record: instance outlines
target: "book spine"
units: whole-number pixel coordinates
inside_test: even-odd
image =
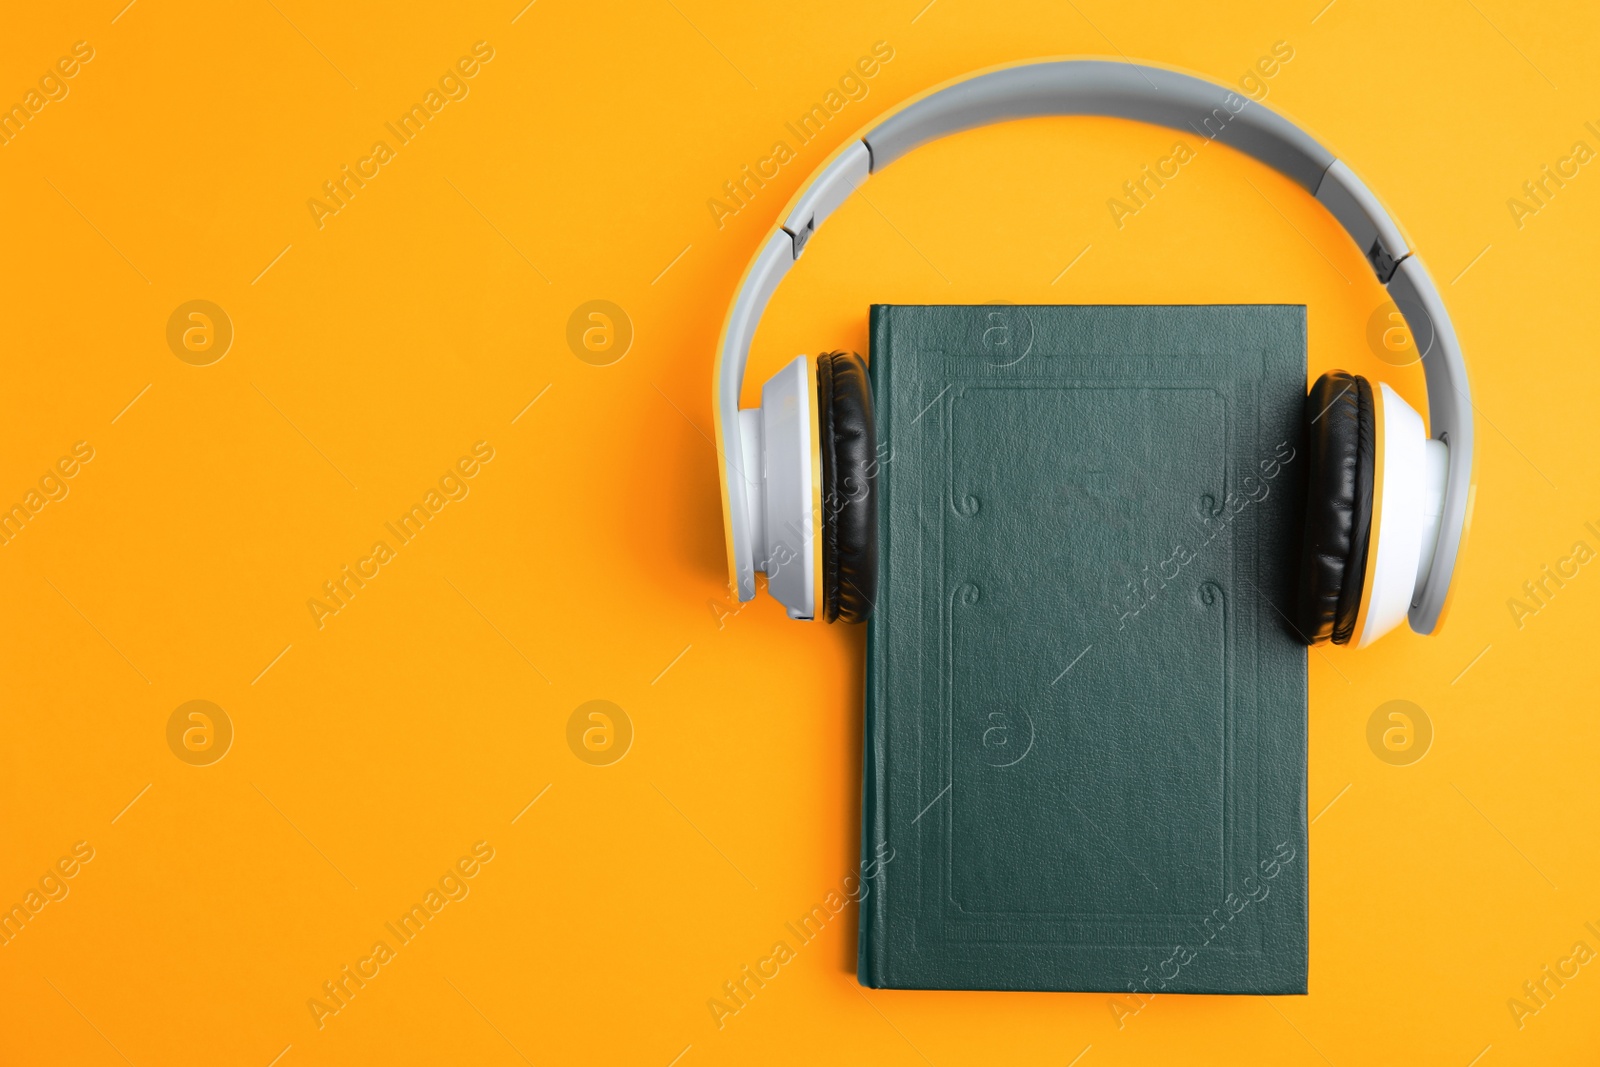
[[[858,981],[867,987],[878,988],[885,984],[884,961],[886,910],[884,906],[890,874],[883,864],[870,869],[880,846],[888,840],[882,763],[887,751],[882,703],[885,611],[889,563],[886,529],[889,512],[886,494],[888,479],[880,474],[877,486],[879,523],[879,602],[868,622],[864,701],[861,854],[862,872],[873,869],[878,872],[861,899],[858,941]],[[870,322],[869,377],[873,392],[877,439],[881,446],[888,442],[891,399],[888,388],[889,316],[881,306],[872,306]]]
[[[876,658],[880,651],[876,632],[877,623],[869,620],[868,627],[865,711],[863,745],[863,775],[861,851],[863,873],[873,861],[875,851],[885,832],[882,819],[883,802],[878,765],[884,753],[878,734],[881,729],[876,700],[879,675]],[[883,932],[880,927],[886,915],[882,909],[888,877],[881,866],[872,883],[862,881],[865,891],[860,901],[857,972],[859,983],[877,989],[883,985],[881,958]]]

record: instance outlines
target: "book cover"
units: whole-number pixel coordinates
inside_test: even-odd
[[[872,307],[870,364],[879,441],[880,587],[868,637],[862,856],[880,863],[861,916],[858,975],[865,986],[903,988],[1283,994],[1307,990],[1306,652],[1287,621],[1298,562],[1304,486],[1305,309],[1300,306],[876,306]]]

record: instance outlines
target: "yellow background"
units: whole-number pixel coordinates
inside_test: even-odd
[[[4,375],[0,398],[0,506],[19,502],[78,440],[96,455],[0,554],[4,706],[2,904],[17,902],[80,840],[95,856],[0,954],[0,1061],[89,1064],[614,1063],[1358,1063],[1592,1063],[1600,1052],[1600,966],[1586,966],[1519,1029],[1506,1003],[1600,927],[1595,632],[1600,584],[1589,565],[1519,627],[1506,603],[1600,525],[1593,304],[1600,181],[1587,167],[1519,229],[1505,203],[1600,120],[1596,12],[1585,5],[1466,0],[1420,4],[1001,4],[956,0],[755,5],[698,0],[379,7],[278,0],[218,4],[110,1],[9,11],[0,40],[0,102],[18,100],[79,39],[96,55],[0,154]],[[1120,1026],[1106,996],[862,991],[854,980],[855,910],[842,915],[720,1030],[706,1004],[857,868],[863,629],[790,623],[770,598],[728,611],[709,384],[713,345],[739,273],[806,173],[874,116],[934,83],[982,66],[1053,53],[1139,56],[1235,83],[1280,40],[1294,48],[1266,97],[1350,162],[1405,223],[1452,308],[1479,404],[1476,514],[1447,629],[1435,639],[1400,632],[1359,653],[1321,649],[1310,656],[1311,992],[1308,998],[1159,998]],[[752,387],[796,353],[865,346],[869,302],[1289,302],[1309,305],[1311,367],[1384,374],[1421,409],[1421,373],[1385,367],[1366,340],[1382,291],[1332,221],[1298,188],[1223,148],[1209,147],[1119,231],[1105,203],[1177,139],[1170,131],[1082,119],[1034,121],[957,136],[896,164],[835,216],[775,299],[751,364]],[[895,56],[779,177],[719,229],[705,204],[881,40]],[[307,1005],[480,840],[496,850],[469,888],[320,1029]],[[306,205],[481,39],[495,58],[321,230]],[[480,440],[496,457],[321,630],[306,605]],[[191,298],[221,305],[236,331],[225,359],[192,367],[167,347],[167,318]],[[592,298],[624,307],[636,334],[624,359],[597,368],[568,349],[567,317]],[[191,767],[167,747],[168,717],[195,698],[223,707],[236,734],[221,762]],[[568,716],[592,698],[616,702],[635,730],[623,760],[591,767],[567,747]],[[1419,763],[1389,766],[1367,746],[1368,717],[1394,698],[1423,708],[1435,738]]]

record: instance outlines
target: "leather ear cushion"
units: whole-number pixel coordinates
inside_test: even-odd
[[[875,428],[871,388],[865,361],[855,353],[831,352],[817,357],[819,447],[822,470],[822,571],[823,617],[828,621],[863,622],[870,616],[877,593],[878,562]]]
[[[1305,408],[1305,435],[1308,445],[1308,484],[1297,620],[1303,638],[1313,644],[1328,640],[1341,645],[1351,640],[1359,611],[1368,555],[1373,499],[1375,448],[1375,411],[1372,387],[1365,378],[1333,370],[1317,380],[1310,389]]]

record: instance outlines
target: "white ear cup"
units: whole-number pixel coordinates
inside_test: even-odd
[[[1380,382],[1374,394],[1375,422],[1374,503],[1362,602],[1355,646],[1363,648],[1404,621],[1433,554],[1443,512],[1444,476],[1449,463],[1445,443],[1427,439],[1423,418],[1389,386]]]
[[[791,619],[812,619],[815,613],[817,568],[816,561],[815,499],[821,483],[816,461],[816,404],[810,360],[802,354],[763,384],[761,408],[740,410],[740,426],[755,571],[766,574],[769,593],[785,606]]]
[[[1426,441],[1423,516],[1424,527],[1419,565],[1413,596],[1413,606],[1420,601],[1428,574],[1433,562],[1444,519],[1444,505],[1449,473],[1449,446],[1442,440],[1433,438]]]

